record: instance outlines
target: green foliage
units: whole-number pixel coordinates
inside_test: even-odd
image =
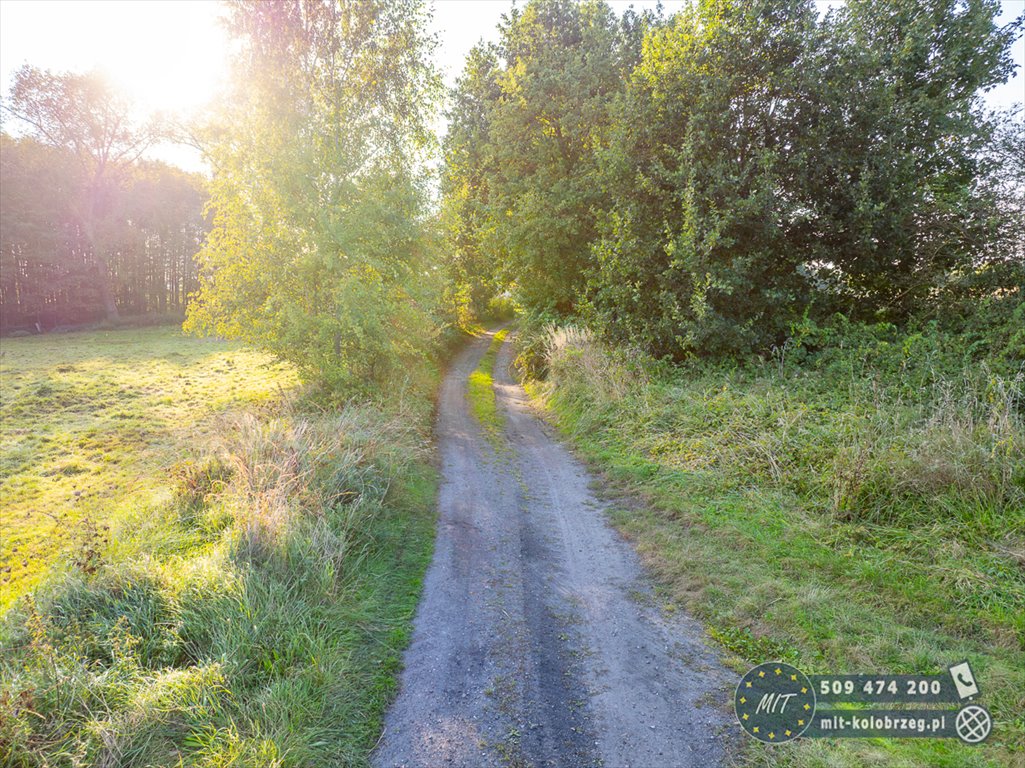
[[[764,354],[787,341],[792,325],[842,312],[853,319],[904,324],[912,317],[967,315],[973,304],[1020,293],[1025,278],[1021,128],[1011,117],[983,113],[980,94],[1011,76],[1010,44],[1021,33],[1021,20],[997,29],[995,0],[892,0],[848,3],[821,16],[811,0],[735,2],[696,0],[664,24],[658,16],[615,15],[603,4],[537,0],[505,18],[498,44],[475,48],[454,94],[443,189],[454,280],[471,315],[500,284],[510,286],[529,315],[580,316],[608,337],[674,359]]]
[[[826,281],[848,315],[899,320],[936,302],[936,295],[955,290],[962,281],[1022,254],[1008,248],[1007,235],[1022,230],[991,185],[991,176],[1007,173],[987,157],[1000,121],[984,112],[981,93],[1012,76],[1011,44],[1021,33],[1022,18],[1002,29],[994,26],[1001,4],[995,0],[927,0],[887,0],[881,3],[857,1],[829,15],[822,26],[827,45],[819,48],[816,61],[823,77],[816,87],[816,120],[806,128],[805,153],[815,172],[802,174],[799,195],[811,201],[822,256],[832,263],[812,269],[818,278]],[[990,281],[990,291],[1022,284],[1017,280]]]
[[[376,387],[423,361],[434,339],[441,286],[434,265],[437,244],[427,220],[426,182],[418,163],[429,142],[427,124],[438,88],[436,75],[427,62],[431,47],[420,2],[319,3],[295,1],[286,3],[241,3],[234,6],[232,26],[244,45],[244,77],[208,148],[216,172],[212,185],[213,230],[199,258],[203,267],[201,292],[189,310],[187,329],[246,340],[296,364],[305,378],[334,390]]]
[[[609,95],[616,92],[635,58],[643,28],[653,17],[639,17],[629,11],[619,20],[605,3],[562,0],[532,0],[521,9],[513,9],[500,27],[500,43],[474,49],[454,92],[450,133],[446,140],[445,196],[449,235],[456,250],[455,260],[464,280],[513,286],[518,301],[531,311],[553,311],[565,314],[574,310],[588,260],[589,243],[594,237],[594,210],[604,205],[594,150],[607,124],[606,107]]]
[[[853,317],[902,321],[975,282],[973,295],[1020,286],[1021,226],[987,181],[997,166],[981,159],[997,125],[979,110],[980,91],[1007,79],[1011,66],[1008,50],[1018,27],[994,28],[998,3],[913,2],[849,3],[819,19],[813,2],[698,2],[646,37],[643,56],[616,108],[609,146],[601,157],[613,204],[602,220],[588,307],[592,321],[612,338],[639,344],[657,356],[724,355],[766,350],[784,341],[791,325],[809,312],[822,317],[839,308]]]
[[[693,351],[714,355],[762,346],[778,336],[807,303],[811,285],[797,269],[810,255],[793,243],[792,229],[799,225],[805,203],[786,188],[798,171],[801,134],[805,128],[816,14],[813,3],[796,0],[784,3],[738,3],[700,2],[675,16],[670,26],[655,30],[645,39],[643,56],[617,109],[612,136],[602,161],[614,201],[594,250],[596,262],[590,306],[592,320],[611,336],[639,343],[656,355],[680,356]]]
[[[603,472],[615,491],[640,496],[644,503],[615,505],[612,515],[660,580],[671,605],[688,606],[726,647],[743,658],[738,667],[776,657],[791,659],[810,672],[941,672],[951,663],[967,657],[989,683],[984,700],[995,716],[994,735],[983,749],[937,740],[895,740],[875,743],[808,740],[771,755],[751,744],[749,757],[760,764],[862,766],[866,764],[980,766],[1010,765],[1025,746],[1025,579],[1025,383],[1020,367],[998,370],[978,361],[969,339],[927,326],[910,334],[887,322],[866,326],[839,318],[820,326],[809,321],[772,360],[741,366],[705,360],[672,367],[610,349],[578,331],[557,330],[548,336],[550,379],[535,388],[560,426]]]
[[[471,49],[452,97],[453,102],[448,112],[449,125],[444,144],[445,163],[441,177],[442,203],[441,219],[450,253],[445,263],[450,275],[454,302],[458,307],[459,325],[465,328],[481,317],[489,297],[495,293],[498,282],[498,267],[489,242],[487,169],[493,168],[488,151],[489,109],[501,96],[497,81],[498,59],[494,46],[479,45]]]

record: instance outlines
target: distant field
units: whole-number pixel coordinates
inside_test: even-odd
[[[0,344],[0,494],[2,529],[0,540],[0,612],[36,583],[53,561],[76,540],[86,518],[97,524],[133,504],[155,509],[157,497],[170,491],[169,471],[187,449],[208,440],[218,414],[236,406],[257,404],[277,398],[298,383],[293,371],[265,355],[231,343],[183,337],[176,329],[166,327],[5,339]]]

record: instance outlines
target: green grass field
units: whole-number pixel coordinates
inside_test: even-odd
[[[326,408],[298,395],[291,370],[235,345],[184,338],[169,328],[4,340],[4,505],[5,609],[0,628],[0,765],[33,768],[58,765],[307,767],[368,764],[405,647],[433,539],[436,487],[429,437],[430,400],[405,403],[399,413],[368,403]]]
[[[0,364],[0,497],[3,503],[0,549],[0,612],[36,583],[58,555],[75,541],[85,519],[104,524],[129,507],[151,507],[171,491],[171,469],[197,449],[207,445],[218,428],[218,416],[240,408],[274,403],[298,384],[294,372],[264,355],[232,343],[188,338],[166,327],[96,333],[78,333],[3,340]]]
[[[1025,747],[1025,423],[1021,377],[950,363],[925,338],[899,344],[876,341],[800,365],[778,362],[744,368],[664,368],[608,350],[584,335],[561,331],[552,338],[549,381],[529,388],[619,495],[612,519],[637,547],[659,581],[667,611],[686,606],[706,623],[712,636],[731,653],[738,671],[767,660],[788,660],[810,673],[938,673],[967,657],[971,662],[996,725],[988,743],[978,748],[940,740],[809,740],[768,749],[752,741],[742,758],[744,764],[848,767],[875,766],[1020,766]]]

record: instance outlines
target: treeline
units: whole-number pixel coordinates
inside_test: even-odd
[[[1022,19],[999,29],[997,0],[851,0],[823,15],[807,0],[700,0],[668,19],[652,13],[615,15],[603,1],[534,0],[507,15],[498,44],[477,45],[456,88],[445,145],[444,221],[455,249],[453,268],[460,298],[471,310],[496,291],[509,288],[533,317],[580,317],[613,340],[631,343],[659,357],[764,353],[793,335],[796,327],[842,314],[853,320],[902,324],[914,318],[961,319],[983,307],[996,319],[1019,315],[1025,281],[1025,135],[1019,116],[987,114],[981,93],[1011,76],[1010,45],[1021,31]]]
[[[129,119],[131,108],[98,74],[56,74],[28,66],[18,71],[3,109],[27,131],[22,137],[0,134],[0,206],[0,328],[5,333],[21,331],[39,332],[128,316],[183,314],[189,295],[199,286],[194,258],[209,228],[203,212],[207,194],[204,178],[164,164],[141,159],[142,152],[159,136],[154,128],[133,126]]]
[[[207,229],[203,215],[205,192],[203,178],[157,162],[139,162],[133,166],[125,183],[114,188],[106,201],[107,257],[108,275],[102,274],[73,211],[72,196],[81,183],[76,165],[68,154],[28,138],[15,139],[3,134],[0,138],[3,183],[0,197],[3,213],[0,219],[0,319],[4,333],[19,330],[43,331],[105,319],[106,313],[99,281],[110,278],[116,305],[122,315],[175,314],[184,312],[188,295],[198,287],[194,258]]]

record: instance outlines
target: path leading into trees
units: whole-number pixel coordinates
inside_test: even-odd
[[[609,527],[587,471],[552,435],[531,411],[525,394],[509,373],[512,351],[508,343],[499,351],[495,373],[496,400],[505,420],[504,438],[496,446],[486,439],[467,404],[465,383],[491,341],[487,336],[464,350],[449,372],[441,390],[437,430],[443,473],[436,548],[425,582],[397,699],[386,717],[385,732],[373,758],[377,766],[532,766],[603,767],[716,766],[723,756],[732,678],[705,644],[700,624],[685,617],[666,619],[655,606],[634,551]]]

